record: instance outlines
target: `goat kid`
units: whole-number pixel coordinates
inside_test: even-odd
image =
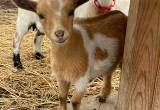
[[[67,96],[70,84],[75,84],[75,91],[73,95],[72,100],[73,110],[79,110],[82,97],[87,87],[89,80],[95,77],[100,75],[104,75],[104,85],[100,99],[101,100],[105,99],[109,95],[111,88],[111,76],[113,71],[122,59],[123,53],[124,42],[126,30],[127,18],[124,14],[118,11],[113,11],[103,15],[92,18],[84,19],[77,19],[73,20],[74,14],[75,5],[73,5],[76,0],[25,0],[26,4],[31,6],[26,8],[22,2],[19,2],[22,0],[14,0],[19,7],[23,8],[28,9],[34,11],[43,16],[43,19],[40,20],[44,28],[45,33],[52,42],[52,51],[51,64],[53,73],[56,77],[59,84],[60,110],[67,110],[66,103]],[[35,5],[34,8],[32,5]]]
[[[27,33],[30,28],[33,28],[33,30],[37,30],[35,37],[34,42],[33,52],[36,59],[39,60],[45,57],[43,55],[41,52],[41,44],[44,34],[43,28],[40,22],[40,19],[43,17],[40,15],[36,15],[38,14],[32,11],[20,8],[18,8],[18,15],[16,23],[16,30],[15,34],[13,38],[13,59],[14,67],[16,67],[18,69],[22,69],[23,67],[22,62],[21,64],[20,53],[20,49],[21,43],[24,37]],[[89,0],[81,0],[76,3],[77,5],[78,6],[83,3]],[[24,1],[26,0],[22,0]]]

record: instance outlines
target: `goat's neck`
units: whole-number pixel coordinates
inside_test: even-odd
[[[88,60],[88,55],[83,45],[83,40],[79,32],[76,31],[72,33],[71,37],[67,43],[62,46],[56,46],[56,44],[52,43],[53,47],[52,52],[51,63],[53,71],[57,74],[58,74],[66,80],[69,81],[73,82],[80,78],[80,77],[84,75],[84,74],[87,70]]]
[[[67,43],[63,45],[58,45],[54,43],[52,43],[52,47],[53,48],[52,50],[54,58],[55,56],[58,60],[59,57],[61,59],[66,57],[67,58],[71,57],[72,55],[72,57],[76,56],[77,57],[83,54],[85,51],[83,43],[83,40],[79,32],[73,29],[73,33],[72,31],[71,34],[72,32],[71,37]]]

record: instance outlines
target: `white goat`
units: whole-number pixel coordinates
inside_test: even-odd
[[[84,18],[88,17],[92,17],[96,16],[100,14],[102,14],[97,8],[94,3],[94,0],[89,0],[89,1],[78,7],[75,11],[75,17]],[[118,10],[122,11],[125,15],[128,15],[129,6],[130,4],[130,0],[115,0],[115,6],[110,10]],[[109,4],[113,3],[113,0],[98,0],[98,1],[102,7],[105,7]]]

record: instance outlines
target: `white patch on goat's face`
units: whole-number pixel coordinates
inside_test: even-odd
[[[61,12],[60,11],[56,11],[58,12],[55,12],[55,15],[60,17],[61,16]]]
[[[61,12],[63,8],[64,4],[64,0],[60,0],[58,1],[59,3],[59,8],[57,12],[55,13],[57,16],[61,16],[62,15]]]
[[[64,0],[59,0],[59,3],[60,11],[64,5]]]
[[[50,6],[51,4],[51,0],[46,0],[46,4]]]
[[[29,1],[37,2],[40,0],[31,0]]]

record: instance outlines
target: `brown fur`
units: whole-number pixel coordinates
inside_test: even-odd
[[[36,9],[37,3],[33,1],[27,0],[12,0],[14,4],[18,6],[18,7],[22,7],[24,9],[32,11],[36,11]]]
[[[52,48],[53,53],[52,60],[55,63],[51,66],[54,72],[58,67],[60,69],[55,72],[55,74],[60,78],[69,81],[73,82],[77,80],[81,77],[84,76],[85,71],[87,70],[86,65],[87,67],[88,58],[87,53],[84,48],[83,44],[82,37],[78,31],[74,30],[73,30],[70,38],[68,43],[63,47],[63,46],[57,47],[53,42],[53,50]],[[120,44],[119,48],[117,51],[117,58],[115,62],[112,63],[114,63],[112,68],[110,68],[110,72],[114,70],[121,59],[123,54],[124,38],[125,37],[126,23],[127,19],[124,15],[117,11],[115,11],[105,15],[90,19],[76,20],[75,19],[75,23],[79,24],[85,28],[89,34],[90,35],[92,35],[91,40],[94,39],[93,33],[101,33],[105,35],[108,37],[119,40]],[[104,87],[103,87],[101,96],[99,97],[99,101],[103,102],[109,94],[111,90],[111,73],[106,73],[105,76],[104,81]],[[80,102],[82,97],[81,93],[77,92],[77,93],[73,95],[73,109],[75,110],[79,110]],[[95,58],[98,59],[102,60],[108,57],[108,52],[103,51],[99,48],[97,48],[95,52]]]
[[[85,71],[87,70],[87,66],[88,58],[86,50],[84,49],[84,45],[82,39],[82,38],[79,32],[75,30],[73,30],[71,36],[69,37],[71,37],[68,43],[63,46],[57,46],[54,42],[53,45],[53,53],[52,55],[53,59],[52,59],[54,63],[52,64],[53,70],[55,73],[56,74],[62,78],[63,78],[72,82],[76,81],[78,79],[83,76]],[[105,37],[109,37],[120,40],[121,45],[118,51],[119,51],[117,56],[119,59],[122,58],[123,50],[123,45],[122,45],[124,41],[126,21],[126,17],[118,11],[114,11],[107,14],[92,18],[80,20],[75,20],[75,23],[79,24],[84,27],[87,31],[87,32],[91,34],[94,33],[101,33],[108,36]],[[96,50],[95,55],[96,57],[94,58],[102,59],[107,57],[108,55],[108,53],[100,49]],[[64,61],[67,59],[67,60],[65,63]],[[116,61],[115,64],[117,63]]]
[[[71,37],[70,41],[64,46],[56,46],[53,42],[52,51],[52,55],[51,59],[52,63],[52,68],[56,75],[61,78],[68,81],[74,82],[85,74],[86,71],[88,66],[88,56],[86,51],[84,47],[83,46],[83,42],[80,34],[77,30],[76,33],[76,38],[75,36]]]
[[[117,58],[120,58],[116,60],[119,61],[114,63],[117,64],[122,57],[123,56],[124,44],[124,43],[126,31],[127,22],[127,18],[124,14],[119,11],[111,11],[106,14],[97,16],[96,17],[79,19],[77,18],[74,22],[75,24],[79,24],[85,28],[89,34],[89,36],[91,40],[94,39],[93,33],[100,33],[104,35],[106,35],[106,37],[108,37],[119,40],[120,45],[119,46],[119,50],[116,52],[118,53]],[[99,57],[103,57],[103,58],[108,56],[107,53],[102,50],[98,50],[98,51],[96,50],[95,56]],[[97,52],[99,51],[99,53],[97,56]]]
[[[108,53],[105,51],[104,51],[97,47],[95,51],[95,60],[103,60],[107,58],[108,57]]]
[[[119,11],[112,11],[106,14],[90,18],[84,18],[79,19],[77,18],[74,22],[78,24],[80,24],[84,27],[85,27],[86,30],[88,30],[88,32],[101,33],[105,35],[107,35],[107,37],[110,37],[117,38],[118,36],[125,36],[126,27],[127,23],[127,18],[124,14]],[[120,39],[122,40],[120,41],[124,41],[124,37],[122,38],[123,39],[119,38]]]
[[[59,86],[59,96],[60,104],[60,108],[58,109],[62,110],[66,110],[67,108],[66,103],[68,92],[70,85],[70,83],[60,79],[58,82]]]
[[[82,4],[88,1],[89,0],[73,0],[74,3],[73,3],[75,7],[77,7]]]
[[[88,66],[88,55],[84,47],[83,40],[81,35],[80,32],[76,31],[77,30],[73,30],[71,31],[70,32],[69,41],[63,46],[58,45],[53,42],[52,43],[52,55],[51,59],[52,63],[52,70],[56,75],[58,78],[58,83],[60,79],[61,80],[67,81],[72,83],[73,82],[77,81],[80,77],[84,76]],[[118,50],[117,51],[117,58],[113,65],[113,66],[110,70],[110,72],[112,72],[116,67],[119,61],[121,60],[123,53],[124,40],[126,28],[126,24],[127,18],[123,14],[118,11],[114,11],[109,13],[105,15],[103,15],[93,18],[80,20],[76,19],[74,23],[78,24],[82,26],[86,29],[90,37],[90,40],[94,39],[94,33],[101,33],[108,36],[105,37],[108,37],[119,40],[120,45]],[[106,74],[105,79],[104,87],[103,87],[101,96],[99,98],[101,102],[105,100],[105,98],[109,95],[111,88],[111,73],[107,73],[110,75]],[[79,110],[80,102],[82,97],[81,93],[77,92],[73,96],[73,109],[75,110]],[[100,49],[96,49],[95,55],[97,59],[103,60],[104,58],[108,57],[108,52],[104,52],[104,51]],[[61,104],[61,106],[59,107],[65,108],[65,104]],[[67,89],[64,91],[68,91]],[[65,100],[65,98],[62,99]],[[63,103],[63,101],[60,102]],[[62,110],[64,109],[59,109]]]
[[[73,110],[79,110],[81,102],[81,100],[84,94],[84,92],[80,92],[76,91],[74,93],[71,101],[72,101]]]
[[[100,96],[98,96],[99,100],[99,102],[103,103],[107,100],[106,99],[109,95],[111,91],[111,82],[112,74],[113,70],[111,73],[105,73],[104,76],[104,84],[102,85],[104,85],[101,92]]]

